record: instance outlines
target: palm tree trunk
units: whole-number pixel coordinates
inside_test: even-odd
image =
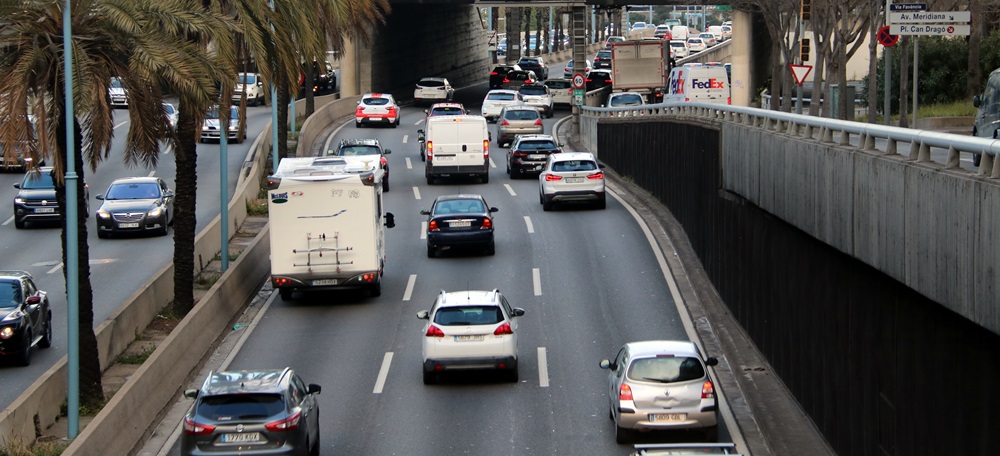
[[[315,84],[316,72],[317,67],[307,63],[304,65],[305,69],[304,81],[303,88],[305,100],[305,116],[308,117],[315,111],[315,98],[312,88]]]
[[[182,99],[180,103],[175,144],[175,161],[176,165],[174,211],[174,309],[179,313],[183,314],[191,310],[194,304],[194,245],[196,225],[197,147],[196,142],[198,113],[194,112],[195,106]]]
[[[80,407],[98,407],[103,403],[104,397],[102,385],[98,346],[94,330],[93,291],[90,279],[89,258],[89,248],[87,232],[87,201],[84,185],[85,178],[82,152],[82,129],[78,121],[74,120],[74,142],[75,171],[77,175],[77,219],[73,222],[78,234],[77,246],[78,298],[79,318],[78,322],[79,374]],[[67,231],[70,221],[66,220],[66,195],[65,180],[56,178],[57,194],[57,203],[61,210],[61,240],[63,265],[67,264]],[[57,136],[59,169],[65,173],[68,147],[65,116],[59,115]],[[54,96],[55,102],[60,105],[59,112],[64,112],[63,98]],[[68,268],[63,267],[63,275],[66,280]]]
[[[288,115],[289,93],[286,81],[282,81],[280,75],[276,82],[278,90],[277,89],[278,106],[277,110],[278,124],[278,150],[280,158],[288,157]]]

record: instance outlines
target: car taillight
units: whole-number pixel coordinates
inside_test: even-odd
[[[481,228],[482,229],[492,229],[492,223],[491,219],[487,218],[485,218],[482,223]]]
[[[610,84],[613,82],[611,79],[607,79],[603,82]]]
[[[484,158],[488,159],[489,153],[489,140],[483,140],[483,152]]]
[[[297,412],[290,417],[277,421],[265,424],[266,429],[272,432],[279,432],[297,430],[301,419],[301,412]]]
[[[204,435],[212,433],[215,429],[215,426],[204,424],[198,423],[189,417],[185,417],[183,427],[184,433],[191,435]]]
[[[587,176],[588,179],[597,180],[603,179],[605,177],[604,176],[603,172],[596,172],[598,173],[591,174]]]
[[[510,82],[509,78],[505,77],[504,78],[503,82],[506,83]]]
[[[356,115],[359,116],[363,114],[364,109],[362,106],[358,106],[356,109]]]
[[[632,401],[633,397],[631,389],[628,384],[621,384],[619,391],[619,400],[624,401]]]
[[[535,82],[534,81],[530,79],[528,79],[524,82],[527,84],[531,84]]]
[[[513,334],[512,328],[509,323],[505,322],[494,330],[494,335],[509,335]]]
[[[429,326],[425,335],[427,337],[444,337],[444,335],[443,331],[439,328],[433,325],[429,325]]]
[[[548,181],[557,181],[562,179],[562,177],[558,175],[548,174],[545,176],[545,180]]]
[[[593,81],[588,77],[587,79],[586,77],[586,82],[588,83]]]
[[[702,399],[711,399],[715,398],[714,387],[713,383],[710,381],[706,381],[703,385],[702,392],[702,396],[701,394]]]
[[[539,119],[533,124],[536,126],[543,126],[543,124],[541,119]]]
[[[524,152],[514,152],[513,155],[514,157],[523,158],[527,157],[528,154]]]
[[[396,107],[392,106],[389,106],[387,109],[388,113],[390,114],[394,114],[396,110]]]
[[[502,126],[509,126],[509,122],[505,119],[503,119],[499,125]]]
[[[730,104],[731,106],[731,97],[727,97],[727,104]]]
[[[385,167],[387,163],[387,159],[385,157],[381,157],[380,160],[380,164],[381,162],[382,167]]]
[[[569,72],[571,70],[570,67],[564,67],[564,71],[567,72]]]
[[[498,72],[494,71],[489,74],[492,76],[498,75]]]
[[[428,227],[428,231],[438,231],[439,229],[437,222],[433,220],[429,222]]]
[[[433,142],[431,141],[427,141],[425,147],[426,151],[426,157],[428,161],[430,161],[433,155]]]

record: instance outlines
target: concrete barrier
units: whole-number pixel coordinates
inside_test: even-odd
[[[303,123],[299,138],[297,149],[297,155],[303,156],[299,151],[305,151],[305,155],[309,155],[309,151],[313,149],[316,141],[325,128],[336,120],[355,112],[358,103],[361,99],[361,96],[354,96],[342,99],[335,103],[331,101],[319,108]]]

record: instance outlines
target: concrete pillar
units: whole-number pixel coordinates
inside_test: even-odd
[[[572,10],[570,35],[571,39],[574,77],[578,74],[584,76],[586,68],[587,50],[586,42],[588,33],[586,21],[587,10],[585,6],[573,6]],[[571,135],[575,138],[579,137],[580,129],[580,119],[581,107],[575,104],[572,107],[572,118]]]
[[[734,9],[732,13],[733,27],[733,36],[729,45],[731,49],[731,103],[735,106],[749,106],[755,96],[751,89],[757,85],[752,76],[752,66],[751,57],[754,47],[752,29],[753,25],[751,13]]]
[[[360,95],[359,84],[358,86],[359,77],[359,73],[356,43],[349,39],[345,39],[343,51],[340,58],[340,94],[341,98]]]
[[[521,41],[521,9],[517,7],[508,7],[506,10],[507,49],[506,61],[515,63],[521,58],[521,49],[520,45]]]

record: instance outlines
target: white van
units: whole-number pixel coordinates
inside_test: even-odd
[[[671,34],[672,40],[687,40],[689,36],[690,32],[689,27],[682,25],[674,25],[671,30]]]
[[[687,64],[680,67],[675,67],[671,71],[664,102],[697,102],[727,104],[731,104],[731,96],[729,80],[725,67],[718,64]]]
[[[973,136],[996,139],[1000,136],[1000,68],[992,71],[988,77],[986,85],[982,94],[978,95],[973,98],[973,105],[977,108],[977,112],[974,122],[972,132]],[[981,158],[981,154],[973,154],[973,163],[976,167],[980,166]]]
[[[484,117],[471,115],[458,115],[456,116],[434,116],[427,119],[426,131],[422,139],[418,133],[418,140],[425,141],[426,158],[425,175],[428,185],[432,185],[436,178],[466,176],[479,177],[483,183],[489,182],[489,155],[490,135],[487,128],[487,122]]]

